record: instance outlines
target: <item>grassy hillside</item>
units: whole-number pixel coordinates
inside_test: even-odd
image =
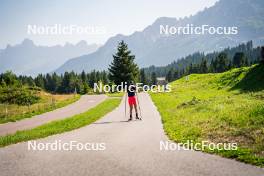
[[[37,95],[40,98],[39,102],[29,106],[25,106],[13,104],[0,104],[0,124],[3,123],[20,120],[24,118],[28,118],[33,116],[59,108],[67,105],[76,101],[80,98],[80,95],[68,94],[57,95],[53,95],[43,91],[39,91]]]
[[[192,139],[194,142],[209,141],[215,143],[223,142],[228,143],[236,142],[239,146],[238,150],[218,150],[211,151],[206,149],[205,152],[216,153],[220,155],[256,165],[264,166],[264,66],[256,65],[254,66],[235,69],[227,72],[215,74],[193,74],[171,83],[173,90],[169,93],[152,93],[151,96],[161,115],[165,131],[169,138],[177,142],[185,142]]]

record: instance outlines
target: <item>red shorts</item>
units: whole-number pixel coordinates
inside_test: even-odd
[[[128,97],[128,101],[129,105],[136,105],[136,100],[135,96],[131,96],[133,97]]]

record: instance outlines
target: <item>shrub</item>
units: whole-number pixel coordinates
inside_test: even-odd
[[[37,91],[34,89],[22,87],[3,87],[5,88],[0,88],[0,103],[14,104],[23,105],[28,105],[28,106],[38,102],[40,99],[39,95],[38,97],[37,95]]]

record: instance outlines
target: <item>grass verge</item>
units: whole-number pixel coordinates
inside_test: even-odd
[[[6,105],[0,104],[0,124],[9,122],[13,122],[26,118],[30,118],[36,115],[37,115],[57,109],[68,105],[75,102],[80,99],[80,95],[72,95],[74,94],[68,95],[53,95],[48,93],[42,92],[40,94],[41,99],[39,103],[34,104],[29,107],[25,106],[13,105]]]
[[[106,93],[107,96],[112,97],[123,97],[124,96],[124,92],[115,92],[113,93]]]
[[[28,130],[19,131],[14,134],[4,136],[0,137],[0,147],[2,147],[20,142],[42,138],[52,135],[62,133],[64,132],[73,130],[87,125],[92,123],[111,111],[120,104],[121,99],[113,98],[109,98],[95,107],[85,112],[65,119],[51,122],[32,129]]]
[[[232,158],[244,162],[263,167],[264,165],[264,66],[257,65],[250,67],[246,67],[232,70],[227,72],[215,74],[195,74],[189,75],[189,79],[182,78],[171,83],[172,87],[172,91],[168,93],[151,93],[151,97],[158,109],[162,117],[163,128],[170,139],[176,142],[183,143],[191,140],[195,143],[200,143],[203,141],[208,141],[214,143],[238,143],[238,150],[212,150],[204,149],[205,152],[217,154],[228,158]]]

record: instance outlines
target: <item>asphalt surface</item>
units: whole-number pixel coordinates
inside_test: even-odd
[[[31,118],[27,118],[19,121],[13,122],[9,122],[4,124],[0,124],[0,136],[4,136],[5,135],[14,133],[19,130],[24,130],[33,128],[38,126],[52,121],[66,118],[86,111],[91,108],[95,106],[106,99],[108,97],[105,95],[83,95],[79,100],[71,104],[61,108],[56,109],[56,110],[45,113],[38,115],[35,116]]]
[[[93,150],[83,150],[79,151],[74,147],[72,151],[50,150],[44,151],[36,150],[38,151],[28,150],[28,143],[26,142],[5,147],[0,149],[0,176],[31,175],[43,175],[70,176],[74,175],[97,176],[124,176],[129,175],[152,176],[201,176],[213,176],[264,176],[264,170],[260,168],[232,160],[223,158],[218,156],[190,150],[186,151],[183,150],[169,151],[160,150],[160,141],[172,143],[167,138],[163,131],[160,116],[148,94],[140,94],[140,101],[143,119],[142,121],[136,121],[126,122],[124,111],[124,102],[117,108],[95,123],[73,131],[62,134],[52,136],[35,141],[39,144],[44,144],[51,143],[58,141],[63,144],[69,144],[71,140],[83,144],[87,143],[94,144],[104,144],[105,150],[98,150],[95,146]]]

